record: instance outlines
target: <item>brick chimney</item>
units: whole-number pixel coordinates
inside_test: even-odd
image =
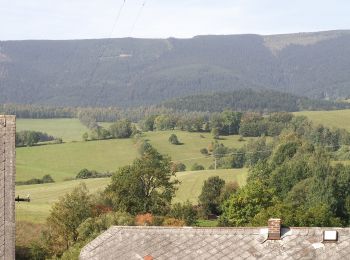
[[[280,240],[281,238],[281,219],[276,218],[272,218],[268,220],[268,239],[271,240]]]

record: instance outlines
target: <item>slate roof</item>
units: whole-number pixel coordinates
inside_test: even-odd
[[[147,256],[151,256],[155,259],[238,259],[325,259],[329,260],[338,259],[350,259],[350,228],[282,228],[281,233],[282,235],[281,240],[267,240],[268,228],[185,228],[149,227],[121,227],[113,226],[83,248],[80,255],[80,260],[95,259],[101,260],[116,259],[130,260],[135,259],[140,260]],[[322,243],[324,230],[338,230],[338,242],[326,243]]]

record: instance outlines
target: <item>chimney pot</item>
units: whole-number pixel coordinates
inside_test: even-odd
[[[271,240],[280,240],[281,238],[281,219],[277,218],[272,218],[268,220],[268,239]]]

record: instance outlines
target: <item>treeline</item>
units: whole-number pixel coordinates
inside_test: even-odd
[[[32,146],[41,142],[55,141],[55,143],[62,143],[62,139],[60,138],[56,138],[43,132],[35,131],[23,130],[25,131],[16,132],[16,147],[31,146]]]
[[[104,173],[98,172],[94,170],[83,169],[77,174],[75,179],[83,179],[100,178],[105,178],[113,176],[111,175],[113,174],[108,172]]]
[[[303,110],[330,110],[350,108],[350,103],[321,100],[316,100],[300,97],[285,93],[268,90],[261,91],[245,90],[236,90],[238,91],[223,93],[215,93],[203,95],[188,96],[167,101],[159,105],[145,106],[125,108],[109,107],[56,107],[33,105],[26,105],[6,104],[0,105],[0,113],[5,114],[13,114],[20,118],[40,118],[44,119],[53,118],[81,118],[86,117],[93,118],[97,122],[114,122],[121,119],[127,119],[133,122],[139,122],[145,118],[153,115],[168,114],[179,116],[184,116],[188,114],[195,113],[207,116],[219,112],[230,110],[244,112],[257,112],[265,114],[272,112],[291,112]]]
[[[255,140],[249,140],[242,148],[230,148],[225,146],[217,140],[213,142],[207,147],[202,148],[199,150],[201,154],[215,157],[216,162],[210,166],[210,169],[218,168],[224,169],[250,167],[259,161],[267,159],[272,154],[274,145],[278,142],[280,134],[284,136],[290,133],[295,134],[298,138],[302,138],[311,144],[316,147],[322,147],[333,160],[343,160],[347,159],[349,155],[350,135],[349,131],[338,129],[332,129],[319,125],[314,126],[306,117],[300,116],[293,116],[287,113],[283,114],[273,114],[268,117],[259,120],[257,124],[247,121],[241,124],[242,126],[239,131],[241,135],[244,134],[249,126],[253,128],[250,133],[255,133],[248,136],[261,137]],[[274,137],[274,140],[268,141],[267,136]],[[266,131],[271,125],[273,132]],[[260,127],[259,123],[266,127]],[[242,137],[239,140],[244,141]]]
[[[49,175],[45,175],[40,179],[38,178],[34,178],[27,181],[16,181],[15,184],[18,185],[27,185],[38,184],[53,183],[55,182],[53,178]]]
[[[255,91],[247,89],[249,90],[239,90],[226,93],[222,92],[207,94],[195,95],[179,98],[164,102],[163,105],[167,108],[173,109],[177,111],[185,110],[190,111],[198,111],[221,112],[227,109],[238,111],[272,112],[279,112],[283,111],[290,112],[294,112],[304,110],[329,110],[350,108],[350,104],[340,102],[321,100],[310,99],[305,97],[299,97],[291,94],[268,90]]]
[[[114,122],[117,120],[126,118],[133,122],[137,122],[145,117],[153,114],[174,113],[173,109],[168,109],[161,106],[157,106],[137,107],[121,109],[116,107],[57,107],[34,105],[8,104],[0,104],[0,114],[6,114],[15,115],[19,118],[41,119],[62,118],[79,118],[87,116],[98,122]]]

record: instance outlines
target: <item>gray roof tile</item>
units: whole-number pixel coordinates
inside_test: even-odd
[[[350,228],[291,228],[282,230],[282,239],[274,241],[270,240],[266,240],[266,228],[176,228],[154,227],[112,227],[84,247],[80,255],[80,260],[94,259],[98,260],[121,259],[129,260],[140,259],[147,255],[151,255],[155,259],[179,259],[183,260],[188,259],[309,259],[350,259]],[[322,234],[324,230],[337,230],[339,233],[339,241],[335,243],[322,243]]]

